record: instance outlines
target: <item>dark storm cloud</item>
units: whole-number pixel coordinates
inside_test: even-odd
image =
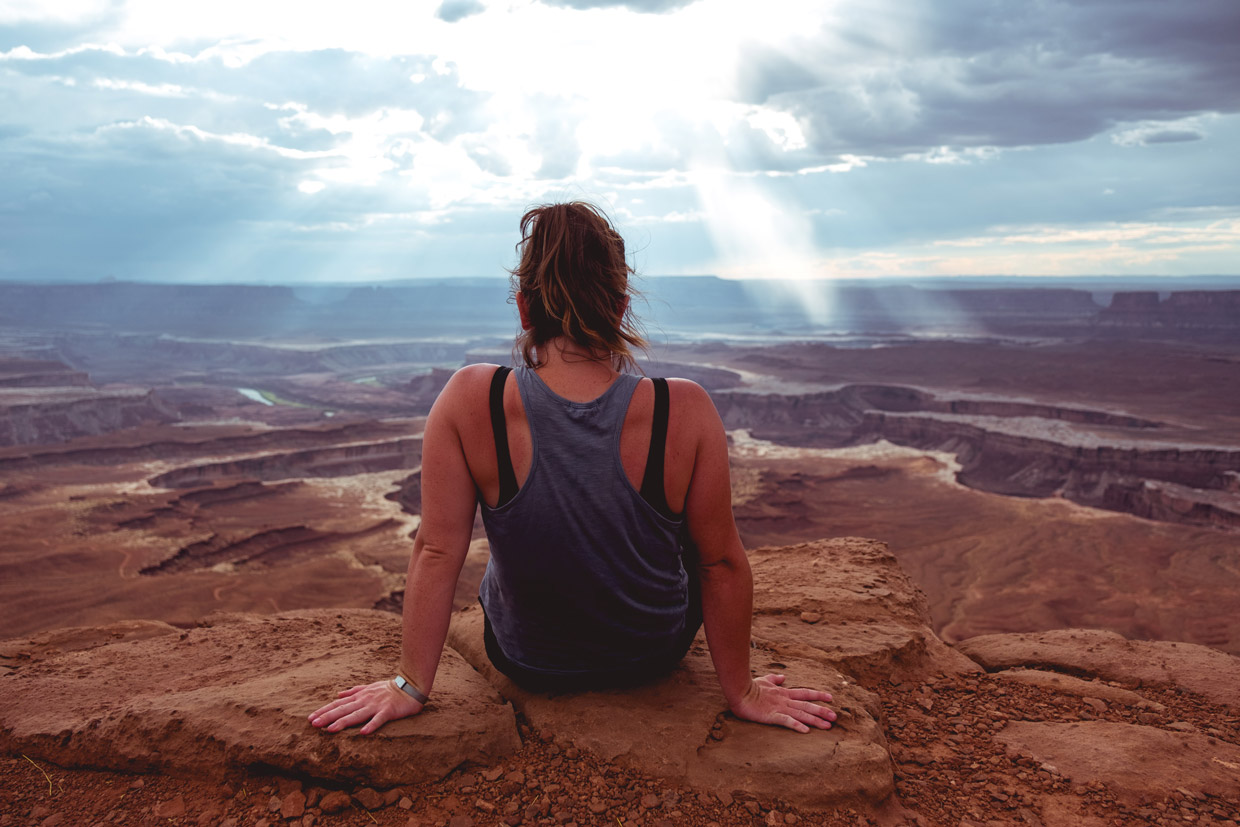
[[[674,11],[695,2],[695,0],[539,0],[545,5],[582,10],[602,8],[624,8],[634,12],[659,14]]]
[[[1175,143],[1202,140],[1204,136],[1199,132],[1191,130],[1162,130],[1145,135],[1142,140],[1144,144]]]
[[[796,57],[774,47],[758,44],[750,44],[743,47],[737,66],[738,71],[735,83],[739,100],[750,103],[760,103],[780,93],[800,91],[820,86],[823,78]]]
[[[938,147],[1023,146],[1081,141],[1125,123],[1141,121],[1169,121],[1199,113],[1240,111],[1240,49],[1234,48],[1234,33],[1240,31],[1240,2],[1217,0],[1180,4],[1122,0],[1020,4],[988,0],[870,4],[792,54],[754,48],[744,55],[737,87],[743,100],[767,103],[797,114],[809,127],[809,140],[818,151],[894,156]]]
[[[436,16],[446,22],[453,23],[470,16],[480,13],[485,10],[485,6],[478,0],[445,0],[438,8]]]

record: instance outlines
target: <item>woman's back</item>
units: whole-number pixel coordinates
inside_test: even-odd
[[[484,505],[496,507],[500,491],[498,464],[487,401],[495,365],[472,365],[457,372],[446,391],[462,399],[456,423],[469,470]],[[703,422],[703,417],[714,413],[713,405],[706,411],[702,403],[710,400],[699,386],[686,380],[669,379],[670,415],[664,455],[663,488],[669,511],[678,514],[683,511]],[[640,490],[645,473],[654,416],[654,389],[650,379],[637,382],[621,426],[619,451],[621,464],[629,483]],[[598,364],[562,370],[550,365],[537,373],[548,389],[557,396],[572,402],[586,402],[602,396],[621,375],[612,370],[599,370]],[[510,377],[504,386],[503,403],[507,440],[517,483],[520,488],[529,473],[533,454],[530,428],[524,404],[514,379]]]
[[[682,518],[663,507],[661,474],[663,446],[661,432],[651,440],[650,479],[630,480],[620,458],[622,427],[639,377],[621,374],[595,400],[573,401],[556,394],[532,368],[518,368],[509,381],[517,386],[530,437],[531,457],[525,478],[515,491],[504,491],[495,507],[484,502],[482,512],[493,554],[479,593],[500,648],[507,659],[542,676],[591,674],[606,684],[605,676],[662,671],[679,660],[696,623],[690,616],[690,589],[682,554]],[[505,452],[501,439],[498,460],[502,464]],[[495,378],[504,382],[502,369]]]

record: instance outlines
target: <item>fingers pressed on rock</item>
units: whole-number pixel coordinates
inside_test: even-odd
[[[364,710],[356,710],[339,718],[327,728],[332,731],[338,731],[344,728],[352,726],[370,717],[369,713]]]
[[[359,730],[363,734],[369,734],[375,731],[386,723],[387,719],[382,710],[380,710]]]
[[[310,716],[311,720],[330,715],[341,706],[349,701],[338,699],[318,709]]]
[[[338,711],[332,710],[314,719],[314,725],[317,727],[325,727],[329,726],[341,717],[342,717],[343,713]]]
[[[779,723],[784,726],[800,733],[806,733],[810,730],[806,725],[791,715],[784,714],[779,716]]]
[[[801,688],[789,689],[789,697],[799,700],[826,702],[830,702],[834,699],[831,694],[823,691]]]
[[[818,717],[827,717],[831,711],[825,707],[820,706],[806,701],[794,701],[789,705],[794,709],[796,709],[806,714]]]
[[[358,700],[349,699],[345,699],[337,702],[329,712],[333,717],[338,718],[348,714],[358,708],[359,704]]]
[[[807,715],[803,718],[801,718],[802,722],[810,726],[820,729],[827,729],[831,728],[831,722],[823,718],[813,715]]]
[[[356,703],[348,707],[343,707],[335,711],[336,719],[336,723],[344,722],[346,726],[350,726],[366,718],[371,714],[360,703]]]

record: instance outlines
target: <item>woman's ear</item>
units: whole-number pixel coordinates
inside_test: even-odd
[[[523,330],[528,330],[532,328],[532,324],[530,321],[529,309],[526,297],[523,291],[516,292],[516,303],[519,314],[521,326]]]

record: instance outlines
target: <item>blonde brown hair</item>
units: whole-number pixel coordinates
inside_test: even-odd
[[[518,335],[513,353],[519,351],[525,365],[533,368],[540,364],[534,351],[558,336],[565,336],[599,358],[610,358],[616,369],[635,368],[633,348],[646,349],[646,341],[626,299],[638,295],[629,285],[629,275],[635,271],[626,262],[624,242],[601,209],[583,201],[538,206],[526,212],[521,219],[520,263],[511,272],[512,294],[523,293],[531,326]]]

